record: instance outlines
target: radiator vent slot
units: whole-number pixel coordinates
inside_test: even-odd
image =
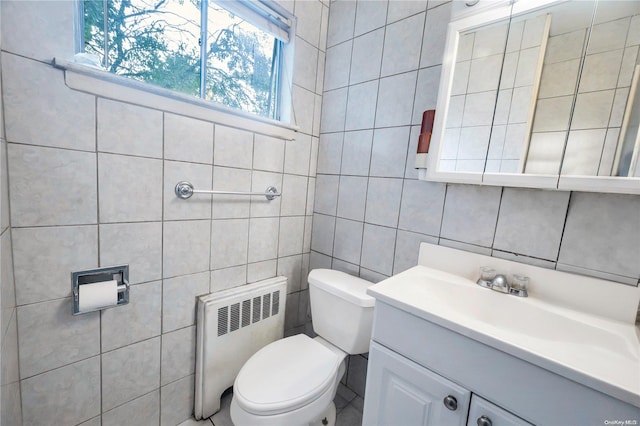
[[[251,299],[247,299],[242,302],[242,327],[245,327],[251,324]]]
[[[218,336],[221,336],[227,333],[228,327],[228,306],[225,306],[218,309]]]
[[[229,331],[231,332],[235,331],[239,329],[240,319],[240,303],[236,303],[232,305],[231,306],[230,326]]]
[[[280,298],[279,291],[275,291],[273,294],[272,313],[272,315],[277,315],[279,311],[279,300]]]
[[[253,298],[253,313],[252,317],[253,319],[253,323],[257,323],[260,319],[260,315],[261,311],[260,312],[261,304],[261,297],[259,296]]]
[[[262,319],[266,319],[267,318],[272,314],[270,314],[271,308],[270,310],[271,300],[271,294],[269,293],[264,295],[263,296],[263,306]]]

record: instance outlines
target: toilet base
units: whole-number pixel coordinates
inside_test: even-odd
[[[335,426],[336,420],[336,408],[334,402],[331,402],[329,406],[325,411],[320,419],[309,424],[309,426]]]

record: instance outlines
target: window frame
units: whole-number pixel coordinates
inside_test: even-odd
[[[200,53],[199,62],[200,69],[199,82],[199,95],[190,95],[174,89],[166,88],[142,80],[138,80],[104,70],[111,76],[115,76],[119,79],[129,80],[161,90],[195,98],[210,104],[212,107],[235,111],[254,117],[284,123],[291,121],[291,106],[293,82],[292,78],[295,32],[297,21],[294,15],[272,0],[201,0],[200,15],[199,49]],[[207,56],[205,47],[207,38],[208,10],[210,3],[214,3],[223,9],[245,21],[262,31],[274,37],[274,49],[279,54],[272,59],[277,59],[272,65],[272,70],[269,100],[273,96],[274,107],[269,109],[269,115],[264,115],[229,106],[215,100],[206,99]],[[74,49],[76,53],[84,52],[84,0],[74,0]],[[267,25],[255,25],[257,20],[248,18],[243,13],[243,9],[248,14],[263,15],[266,23],[268,15],[272,22],[278,21],[276,31],[269,30]],[[109,39],[105,37],[103,57],[108,60]],[[103,16],[107,16],[107,0],[95,0],[102,2],[104,9]],[[108,34],[108,19],[104,19],[103,33]],[[281,33],[286,31],[286,37]],[[225,5],[234,5],[226,8]],[[261,13],[256,13],[257,8]]]

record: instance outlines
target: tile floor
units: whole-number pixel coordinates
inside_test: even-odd
[[[363,399],[340,383],[334,402],[336,406],[337,412],[336,426],[361,426],[362,422]],[[208,419],[197,421],[192,418],[180,424],[179,426],[233,426],[229,411],[232,395],[232,391],[227,391],[222,398],[222,406],[220,411]]]

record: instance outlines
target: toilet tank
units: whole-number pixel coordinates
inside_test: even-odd
[[[323,338],[349,354],[359,354],[368,352],[372,326],[375,298],[366,294],[366,289],[374,283],[370,282],[339,271],[324,269],[315,269],[310,272],[308,277],[312,318],[314,331]]]

